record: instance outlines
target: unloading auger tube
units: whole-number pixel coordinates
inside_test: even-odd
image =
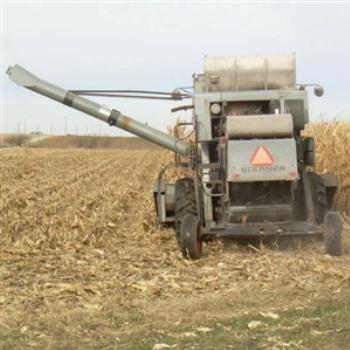
[[[80,96],[75,93],[63,89],[50,83],[40,79],[19,65],[15,65],[8,68],[7,73],[10,79],[19,85],[85,113],[90,115],[107,123],[112,126],[115,126],[161,146],[185,156],[190,154],[190,143],[176,138],[124,115],[117,110],[99,104],[86,98]]]

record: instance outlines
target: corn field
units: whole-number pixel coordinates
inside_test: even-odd
[[[0,184],[1,188],[0,221],[0,330],[4,334],[11,328],[27,327],[24,336],[38,346],[47,348],[54,338],[46,326],[53,317],[63,333],[71,339],[98,336],[102,332],[97,328],[89,335],[83,332],[81,317],[94,318],[104,310],[114,309],[121,314],[134,310],[148,318],[172,304],[175,315],[181,315],[181,305],[187,301],[234,299],[238,304],[240,299],[263,300],[267,295],[278,303],[290,303],[289,295],[293,290],[297,300],[303,300],[305,295],[325,295],[336,293],[350,283],[350,245],[344,247],[345,256],[331,258],[324,254],[322,244],[315,242],[284,252],[248,246],[243,247],[230,243],[214,242],[204,246],[204,257],[199,261],[188,261],[180,257],[172,229],[160,229],[157,224],[153,205],[152,186],[158,170],[173,157],[163,150],[131,150],[10,148],[0,150]],[[333,172],[338,176],[340,189],[337,199],[337,208],[349,214],[350,198],[350,122],[349,123],[314,124],[307,127],[306,133],[315,137],[317,148],[317,172]],[[347,216],[345,215],[345,245],[350,234]]]
[[[315,138],[316,148],[316,171],[320,173],[333,173],[338,177],[339,187],[337,198],[337,208],[350,214],[350,122],[335,122],[333,123],[329,123],[309,124],[306,130],[306,134],[313,136]]]

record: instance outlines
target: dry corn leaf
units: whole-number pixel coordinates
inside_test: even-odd
[[[173,347],[169,345],[164,343],[158,343],[160,344],[155,344],[152,348],[152,350],[160,350],[172,348]]]
[[[207,327],[197,327],[196,330],[197,331],[201,333],[207,333],[212,331],[214,329]]]
[[[252,331],[255,331],[259,329],[263,328],[264,324],[262,321],[253,320],[248,323],[248,329]]]
[[[262,317],[267,318],[273,319],[275,320],[279,319],[279,315],[275,313],[271,312],[261,312],[259,313]]]

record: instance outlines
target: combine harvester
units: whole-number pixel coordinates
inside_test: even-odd
[[[204,74],[193,75],[193,90],[180,88],[170,92],[113,90],[65,90],[40,79],[18,65],[9,68],[7,74],[17,84],[57,101],[175,152],[175,166],[190,168],[193,176],[179,179],[174,183],[167,183],[163,178],[166,168],[161,171],[155,183],[154,196],[160,225],[173,225],[181,252],[185,258],[199,259],[202,252],[202,242],[218,238],[254,238],[279,240],[286,236],[324,236],[326,253],[340,256],[342,223],[339,213],[331,211],[334,196],[337,189],[337,180],[333,174],[318,175],[314,172],[315,154],[314,139],[302,136],[302,132],[308,120],[308,96],[306,86],[313,85],[316,96],[322,96],[324,90],[316,84],[296,85],[295,55],[280,55],[276,56],[232,57],[206,57],[204,61]],[[124,115],[120,111],[101,105],[86,98],[81,95],[100,96],[150,98],[175,100],[192,99],[192,104],[175,108],[171,111],[193,109],[192,123],[178,123],[175,130],[181,125],[192,125],[194,140],[182,139],[169,135]]]

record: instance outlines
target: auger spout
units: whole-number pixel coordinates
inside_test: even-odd
[[[178,153],[182,155],[188,155],[190,150],[190,144],[185,141],[174,137],[142,123],[136,120],[124,115],[119,111],[97,103],[68,90],[64,89],[42,80],[19,65],[15,65],[8,68],[7,73],[10,79],[19,85],[59,102],[90,115],[107,123],[112,126],[115,126],[156,144],[160,146]]]

